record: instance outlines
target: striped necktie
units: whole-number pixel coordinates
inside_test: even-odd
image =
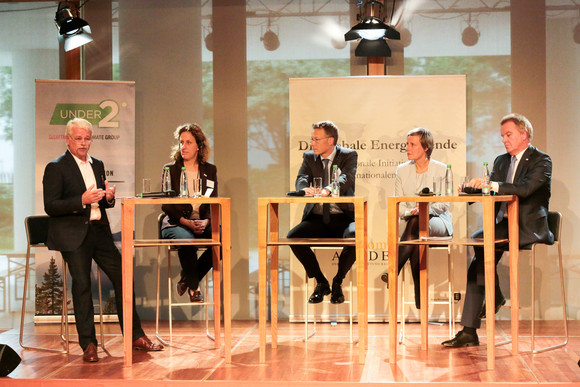
[[[329,170],[328,165],[330,161],[329,159],[323,159],[324,168],[323,171],[322,186],[323,188],[328,186],[329,182]],[[324,203],[322,207],[323,217],[323,222],[326,224],[330,223],[330,207],[329,203]]]

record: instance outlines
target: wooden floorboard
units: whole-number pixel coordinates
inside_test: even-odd
[[[279,322],[278,349],[267,348],[265,365],[258,362],[258,326],[256,321],[234,321],[232,325],[232,364],[224,364],[223,349],[215,349],[212,341],[206,337],[203,322],[178,322],[174,324],[174,343],[161,352],[149,353],[135,351],[133,367],[123,367],[122,338],[117,324],[107,323],[107,351],[99,350],[100,361],[96,363],[83,363],[81,349],[74,343],[69,354],[58,354],[22,349],[18,343],[18,330],[10,330],[0,334],[0,343],[7,344],[22,357],[22,362],[8,377],[0,378],[0,386],[54,386],[129,385],[134,384],[164,386],[207,384],[244,386],[279,385],[319,386],[330,382],[345,386],[361,384],[368,386],[384,383],[440,384],[475,383],[482,386],[511,384],[526,385],[551,384],[580,385],[580,368],[578,364],[580,352],[580,322],[570,321],[570,341],[566,347],[538,354],[530,354],[530,323],[522,321],[520,325],[520,354],[512,357],[510,344],[496,348],[496,370],[487,370],[485,349],[488,341],[485,336],[480,336],[481,346],[461,349],[442,348],[439,343],[447,338],[448,328],[446,324],[429,326],[429,351],[420,350],[420,325],[411,323],[406,325],[406,341],[399,348],[396,367],[388,362],[388,325],[383,323],[369,323],[369,345],[365,364],[358,364],[358,344],[350,344],[348,323],[340,323],[336,326],[326,323],[317,323],[317,334],[306,342],[303,340],[304,326],[300,323]],[[26,340],[28,344],[58,348],[57,325],[36,325],[26,324]],[[558,322],[538,322],[537,346],[551,345],[560,341]],[[496,341],[509,336],[509,321],[497,321]],[[145,322],[144,327],[152,339],[154,326]],[[478,332],[485,334],[484,326]]]

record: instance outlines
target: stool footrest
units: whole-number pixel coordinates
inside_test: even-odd
[[[295,245],[323,246],[355,246],[356,244],[355,238],[281,238],[276,241],[267,241],[267,246]]]
[[[221,245],[220,241],[215,240],[211,239],[204,239],[201,238],[197,239],[138,239],[134,240],[134,247],[147,247],[170,246],[188,245],[203,246],[219,246]]]

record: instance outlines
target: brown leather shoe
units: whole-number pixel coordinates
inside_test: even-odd
[[[142,336],[136,340],[132,343],[133,349],[147,351],[159,351],[163,350],[164,347],[161,345],[152,343],[150,339],[146,336]]]
[[[94,343],[90,343],[85,349],[83,355],[83,361],[88,362],[98,362],[99,358],[98,360],[97,348]]]
[[[187,291],[187,284],[182,280],[178,282],[176,287],[178,295],[181,296]]]
[[[190,291],[190,301],[194,303],[200,303],[204,302],[204,298],[200,290],[196,289],[198,290]]]

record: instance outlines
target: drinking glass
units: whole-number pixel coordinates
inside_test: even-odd
[[[201,180],[200,178],[196,178],[194,179],[193,180],[193,197],[197,198],[201,198],[202,196],[202,192],[201,194],[202,187]]]
[[[322,183],[322,177],[316,177],[313,179],[314,197],[321,197]]]

